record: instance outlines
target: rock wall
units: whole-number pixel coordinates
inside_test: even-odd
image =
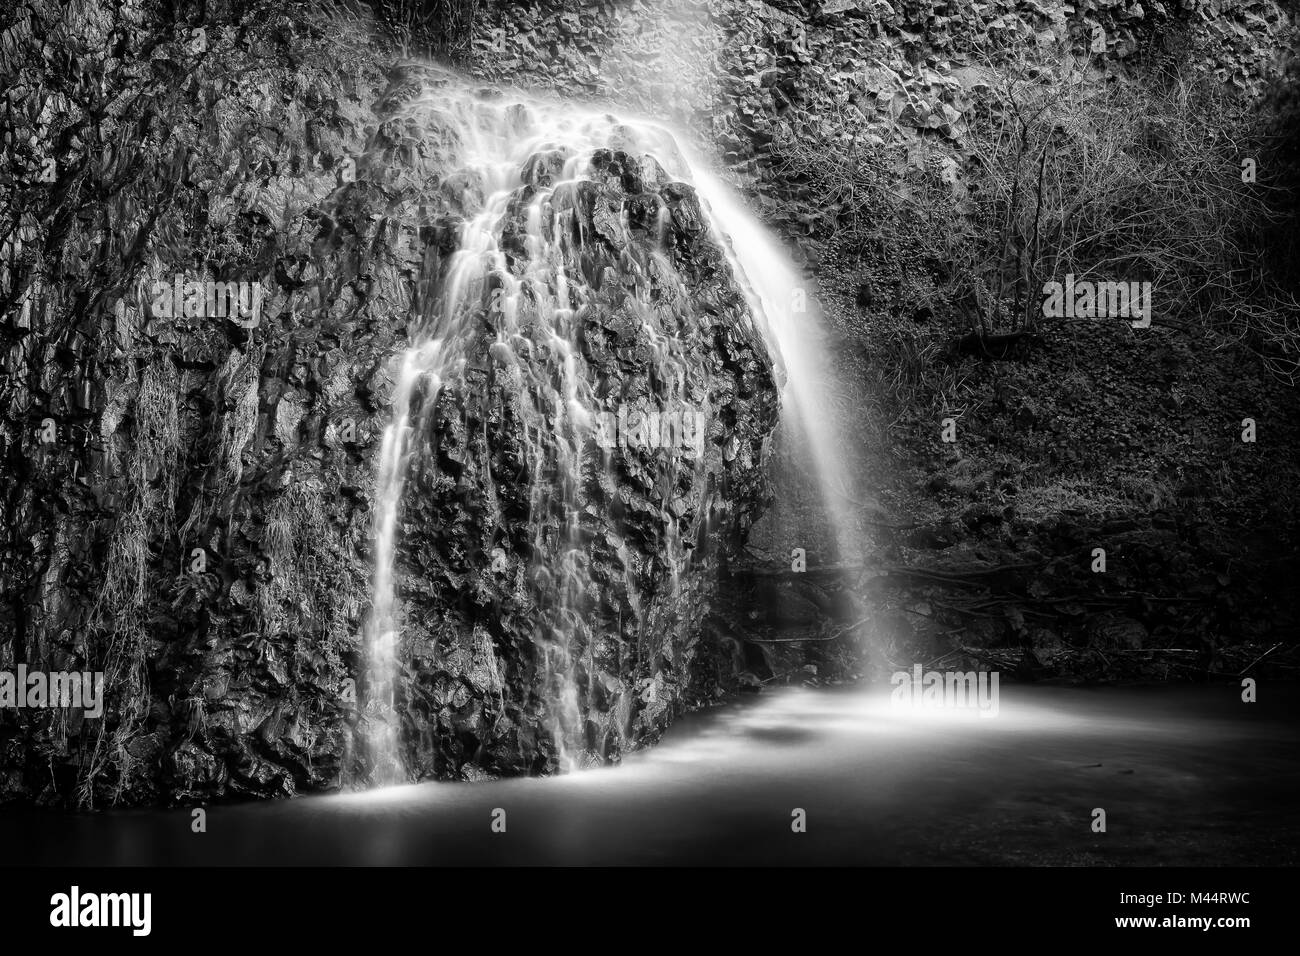
[[[381,79],[376,61],[341,33],[285,14],[253,20],[233,6],[208,5],[212,17],[172,20],[153,3],[23,4],[4,23],[5,66],[17,77],[8,114],[32,145],[6,184],[10,226],[4,277],[4,538],[0,545],[4,592],[0,667],[103,670],[107,679],[104,719],[35,710],[0,711],[3,798],[86,805],[282,794],[337,785],[343,773],[349,716],[344,683],[355,670],[358,627],[366,602],[370,426],[378,411],[364,385],[404,331],[392,318],[405,296],[394,273],[320,270],[314,245],[322,228],[321,206],[340,186],[345,158],[362,151]],[[250,282],[267,291],[258,316],[218,316],[201,297],[170,301],[178,282]],[[367,220],[349,251],[381,237],[379,220]]]

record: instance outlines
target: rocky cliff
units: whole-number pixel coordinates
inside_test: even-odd
[[[458,217],[476,200],[469,184],[447,181],[448,129],[407,109],[429,77],[398,67],[363,15],[310,4],[207,3],[204,11],[147,2],[32,2],[3,15],[0,52],[8,81],[0,382],[3,521],[0,525],[0,666],[106,672],[106,710],[97,720],[75,710],[9,709],[0,712],[0,799],[91,806],[293,794],[365,780],[368,769],[354,744],[366,692],[361,635],[370,600],[376,453],[391,412],[392,364],[424,317],[456,242]],[[770,361],[689,185],[642,171],[641,159],[613,151],[593,158],[598,173],[575,206],[581,253],[565,264],[585,283],[577,340],[605,396],[640,407],[662,395],[648,336],[681,342],[683,394],[711,411],[698,458],[626,455],[605,468],[594,450],[577,493],[592,590],[581,603],[590,640],[567,648],[586,723],[577,732],[584,760],[606,760],[657,735],[679,705],[715,571],[767,497],[761,457],[777,411]],[[522,573],[557,556],[539,553],[566,514],[530,512],[527,483],[538,468],[520,410],[530,394],[490,360],[492,311],[484,307],[460,388],[442,394],[447,407],[407,490],[397,565],[399,596],[409,607],[396,700],[411,777],[461,778],[555,767],[543,642],[532,626],[547,584]],[[679,579],[679,600],[667,601],[669,575]]]

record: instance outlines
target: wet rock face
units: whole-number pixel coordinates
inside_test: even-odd
[[[657,736],[680,705],[721,560],[733,550],[767,501],[764,450],[778,412],[771,362],[693,188],[670,178],[652,159],[615,149],[596,149],[586,156],[545,148],[526,157],[498,233],[510,274],[531,276],[509,321],[492,304],[501,287],[488,280],[461,341],[464,373],[411,414],[421,429],[401,504],[396,586],[403,609],[403,666],[397,698],[407,770],[422,778],[555,769],[564,751],[572,764],[606,761]],[[412,219],[399,228],[429,246],[422,280],[440,295],[462,219],[482,202],[474,179],[453,171],[411,201],[438,225],[431,232]],[[572,345],[584,410],[597,420],[578,430],[576,466],[552,437],[574,424],[560,408],[566,359],[556,333]],[[539,285],[531,250],[539,235],[553,238],[557,259]],[[554,302],[571,309],[571,318],[554,323],[542,301],[556,295],[561,270],[566,288]],[[587,163],[585,179],[558,183],[569,160]],[[428,116],[427,138],[443,142],[436,115]]]
[[[427,78],[410,72],[382,79],[364,58],[336,62],[332,52],[294,50],[301,75],[285,74],[285,51],[214,34],[218,54],[185,81],[150,92],[136,164],[115,166],[68,196],[111,195],[126,206],[92,217],[67,208],[35,222],[32,246],[46,251],[3,279],[26,325],[2,343],[0,444],[4,476],[0,665],[105,671],[105,716],[0,709],[0,800],[103,805],[281,796],[336,788],[368,771],[354,743],[365,719],[363,627],[370,602],[376,459],[393,389],[393,361],[430,313],[465,218],[485,202],[483,182],[457,172],[455,132],[407,109]],[[537,437],[547,418],[557,359],[541,336],[503,363],[489,288],[464,341],[464,373],[432,402],[401,504],[396,570],[403,621],[397,697],[405,762],[413,777],[467,778],[556,768],[555,673],[563,670],[575,704],[562,723],[574,762],[609,759],[656,736],[679,705],[718,565],[767,501],[762,450],[778,413],[770,363],[691,187],[614,148],[592,158],[592,175],[562,201],[575,240],[563,253],[573,289],[571,332],[594,406],[605,411],[661,411],[667,396],[706,413],[699,456],[586,441],[572,485],[556,485],[557,459]],[[175,277],[262,282],[267,294],[258,324],[158,312],[152,288]],[[513,269],[526,261],[528,191],[553,189],[568,157],[541,148],[524,160],[525,182],[500,237]],[[116,255],[111,289],[69,265],[95,247]],[[565,562],[580,562],[582,590],[555,607]],[[576,622],[562,655],[547,627],[566,617]],[[215,64],[227,64],[239,80],[214,81]],[[46,418],[57,427],[56,441],[41,441]]]

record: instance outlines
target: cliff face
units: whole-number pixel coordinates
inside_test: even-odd
[[[418,69],[384,73],[364,22],[208,2],[203,31],[146,3],[31,3],[3,21],[5,72],[15,78],[7,116],[18,133],[5,183],[0,457],[2,472],[0,667],[106,672],[104,716],[49,709],[0,710],[0,799],[96,805],[282,795],[334,787],[369,770],[354,741],[367,719],[363,629],[370,603],[376,454],[392,415],[393,361],[409,344],[446,272],[461,217],[482,197],[451,175],[454,138],[432,116],[413,123],[410,103],[431,79]],[[395,699],[412,776],[465,777],[553,768],[565,743],[575,761],[610,759],[659,733],[679,704],[715,569],[768,496],[760,465],[777,410],[770,361],[690,187],[612,149],[593,157],[595,173],[571,207],[576,241],[561,257],[576,286],[572,337],[601,410],[656,409],[675,399],[707,414],[697,457],[585,446],[575,485],[550,501],[555,463],[535,434],[553,387],[545,349],[496,364],[491,299],[468,320],[464,374],[431,410],[402,504],[395,587],[405,613]],[[557,720],[551,695],[556,642],[538,630],[551,588],[540,570],[564,559],[564,542],[582,546],[585,590],[568,608],[580,617],[560,655],[576,719]],[[522,193],[501,240],[524,234]],[[525,193],[538,188],[548,157],[535,156]],[[662,380],[665,339],[678,374]]]
[[[26,4],[5,23],[6,70],[17,78],[8,116],[21,132],[7,191],[3,400],[4,535],[0,548],[4,595],[0,666],[105,671],[107,700],[101,721],[44,709],[0,711],[4,798],[95,805],[246,794],[271,795],[338,784],[348,736],[347,680],[353,673],[367,578],[369,421],[379,413],[364,384],[405,331],[390,316],[403,300],[392,275],[321,268],[315,257],[323,204],[341,187],[344,158],[364,148],[380,77],[368,57],[340,36],[283,15],[245,21],[233,7],[216,7],[202,31],[147,4]],[[258,312],[242,315],[209,282],[233,281]],[[380,236],[376,220],[354,242]]]

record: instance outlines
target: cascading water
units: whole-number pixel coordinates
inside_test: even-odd
[[[609,393],[584,357],[578,316],[605,279],[585,249],[584,220],[598,231],[627,231],[631,215],[663,234],[669,210],[619,209],[617,223],[578,215],[591,200],[582,185],[600,175],[692,185],[773,354],[783,360],[787,376],[783,395],[832,506],[845,485],[834,435],[818,402],[827,364],[806,324],[816,318],[796,305],[810,300],[787,258],[731,192],[661,124],[624,118],[579,105],[480,91],[461,78],[439,72],[403,109],[405,121],[437,125],[439,142],[447,146],[439,178],[461,213],[454,252],[421,280],[409,347],[397,359],[388,425],[383,436],[377,473],[372,610],[366,626],[367,674],[363,733],[372,783],[389,784],[407,779],[398,744],[398,644],[403,625],[395,577],[401,513],[413,472],[439,472],[429,437],[469,400],[477,371],[471,356],[487,320],[492,338],[487,354],[518,389],[523,446],[516,456],[526,472],[529,561],[525,577],[537,596],[530,621],[544,668],[547,720],[562,769],[583,763],[585,714],[593,688],[591,655],[597,639],[589,614],[598,587],[591,573],[581,491],[591,440],[611,418]],[[676,425],[683,432],[690,414],[697,434],[712,414],[706,397],[688,383],[686,372],[691,344],[653,318],[647,287],[678,279],[659,247],[642,257],[626,251],[617,265],[638,287],[627,306],[651,345],[653,376],[664,407],[685,409]],[[681,529],[670,513],[662,536],[667,586],[676,590],[688,559]],[[619,541],[629,610],[642,619],[633,557]],[[602,442],[605,477],[613,488],[610,445]],[[628,157],[633,166],[610,171],[611,155]],[[641,629],[673,626],[670,620],[639,620]],[[667,487],[675,484],[677,465],[668,464]]]
[[[815,296],[773,234],[745,206],[739,197],[698,161],[692,164],[693,181],[708,205],[715,230],[729,250],[732,265],[743,286],[752,311],[762,317],[770,349],[784,367],[785,379],[782,391],[784,458],[791,470],[812,476],[824,514],[825,532],[841,561],[851,562],[861,557],[862,538],[852,507],[856,494],[851,444],[842,433],[841,411],[835,396],[836,384],[820,310]]]

